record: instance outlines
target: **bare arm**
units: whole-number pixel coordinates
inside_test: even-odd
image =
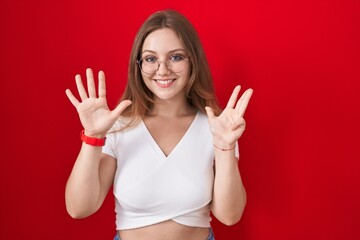
[[[211,210],[216,218],[223,223],[227,225],[232,225],[238,222],[241,217],[246,204],[246,192],[242,182],[240,172],[239,172],[237,159],[235,158],[234,151],[224,152],[220,150],[216,149],[215,152],[215,159],[217,159],[215,162],[215,178],[214,185],[213,198],[211,206]]]
[[[101,147],[94,147],[83,143],[77,159],[70,175],[66,186],[65,195],[66,205],[69,215],[75,218],[81,218],[89,216],[98,210],[102,204],[113,182],[116,169],[116,160],[108,155],[101,153]]]
[[[211,210],[216,218],[223,223],[227,225],[232,225],[238,222],[242,215],[246,202],[246,192],[242,182],[241,176],[238,167],[238,162],[235,156],[235,152],[234,148],[237,140],[241,137],[245,129],[245,120],[242,119],[252,94],[252,89],[247,90],[240,98],[237,102],[237,98],[240,91],[240,86],[237,86],[234,90],[224,111],[217,117],[214,116],[212,109],[208,107],[206,108],[209,119],[209,123],[213,134],[213,139],[215,146],[215,176],[213,194],[213,198],[211,206]],[[219,147],[228,150],[222,150],[217,147]]]
[[[82,218],[90,215],[98,210],[102,204],[113,182],[116,169],[116,160],[108,155],[102,153],[102,147],[93,146],[83,143],[80,151],[67,183],[65,191],[65,200],[68,213],[75,218]],[[85,134],[92,137],[103,138],[107,132],[113,125],[124,109],[132,103],[128,99],[122,102],[112,111],[109,110],[106,100],[105,77],[102,71],[99,72],[99,83],[98,98],[96,93],[93,74],[90,68],[86,70],[87,80],[88,94],[83,85],[80,75],[75,75],[76,82],[81,102],[73,95],[71,91],[67,89],[66,93],[70,101],[76,108],[78,112],[80,120],[85,130]]]

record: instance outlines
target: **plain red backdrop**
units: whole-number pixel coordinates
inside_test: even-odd
[[[0,2],[1,112],[2,127],[0,181],[0,239],[112,239],[115,232],[113,198],[111,193],[99,212],[84,220],[73,220],[66,213],[64,201],[65,184],[80,147],[79,134],[81,127],[75,110],[64,94],[66,87],[75,90],[74,76],[78,72],[84,76],[86,67],[91,67],[96,71],[103,69],[107,77],[108,99],[111,108],[115,106],[126,84],[128,58],[135,34],[143,21],[153,12],[167,8],[177,9],[187,16],[198,30],[209,60],[220,102],[224,106],[235,84],[254,88],[254,94],[246,113],[247,129],[240,141],[241,157],[239,164],[248,195],[248,203],[241,222],[231,227],[224,226],[214,219],[212,223],[217,239],[269,240],[274,239],[360,239],[360,182],[359,178],[360,166],[360,110],[360,69],[360,2],[356,0],[310,0],[298,1],[276,0],[236,1],[224,0],[220,2],[155,0],[151,1],[44,1],[4,1]]]

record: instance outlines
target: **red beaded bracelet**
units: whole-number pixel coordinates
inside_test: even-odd
[[[93,146],[104,146],[105,144],[106,137],[104,138],[98,138],[90,137],[85,135],[84,130],[82,130],[80,134],[80,139],[87,144]]]

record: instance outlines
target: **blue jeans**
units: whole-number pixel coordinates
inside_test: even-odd
[[[205,240],[215,240],[215,238],[211,227],[210,229],[210,233],[207,239]],[[121,240],[118,234],[117,233],[113,240]]]

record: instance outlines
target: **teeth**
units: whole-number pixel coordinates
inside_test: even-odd
[[[169,83],[173,81],[174,80],[157,80],[157,82],[163,85],[169,84]]]

